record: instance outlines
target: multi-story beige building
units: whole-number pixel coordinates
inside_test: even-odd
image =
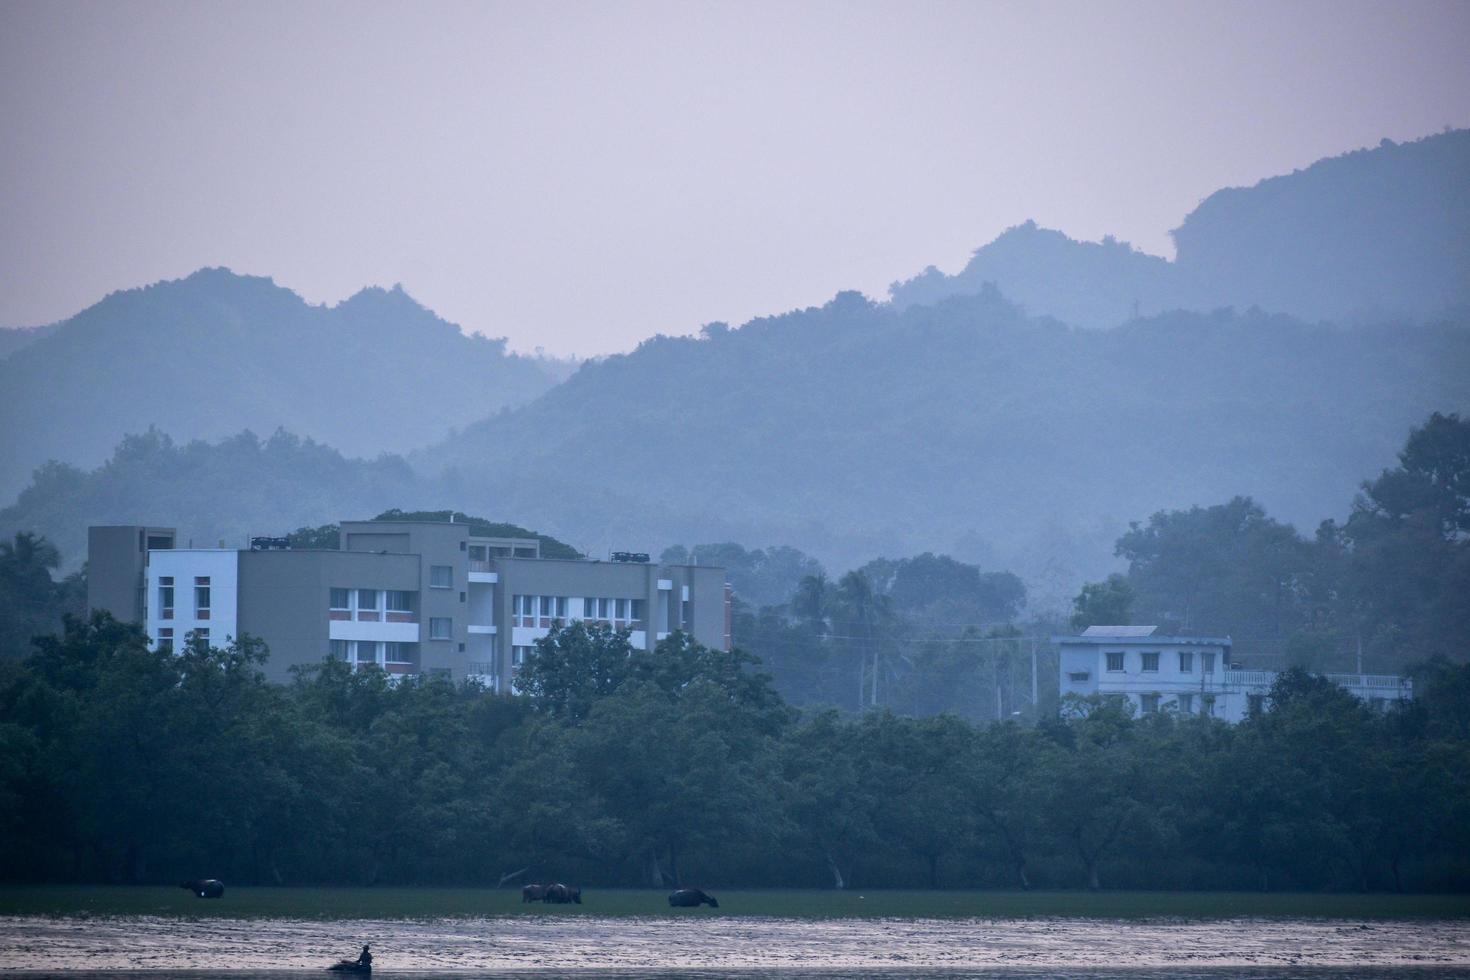
[[[152,643],[171,647],[192,635],[218,645],[245,634],[264,640],[272,652],[265,672],[272,680],[288,680],[293,665],[315,663],[330,655],[356,665],[372,664],[394,675],[436,674],[456,679],[475,678],[494,690],[509,692],[516,671],[535,641],[557,624],[585,620],[628,630],[633,647],[647,650],[672,632],[683,631],[707,647],[730,648],[730,593],[722,567],[651,564],[645,555],[619,555],[617,561],[542,559],[537,539],[482,537],[462,522],[343,521],[338,550],[292,549],[281,539],[255,539],[249,548],[178,548],[175,528],[129,525],[90,528],[88,606],[143,625]]]

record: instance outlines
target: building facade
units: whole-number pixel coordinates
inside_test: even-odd
[[[586,620],[628,630],[633,647],[646,650],[677,630],[709,647],[730,649],[730,595],[723,568],[620,561],[542,559],[537,539],[482,537],[464,523],[343,521],[338,550],[291,549],[280,539],[255,539],[249,549],[178,548],[175,529],[134,526],[93,527],[89,531],[88,606],[143,625],[152,643],[169,648],[195,635],[219,646],[244,634],[263,640],[272,652],[265,672],[271,680],[287,680],[293,665],[317,663],[329,655],[357,666],[373,665],[393,675],[433,674],[454,679],[473,678],[495,690],[509,692],[515,673],[535,642],[559,623]]]
[[[1274,671],[1246,670],[1230,662],[1231,638],[1159,635],[1155,626],[1092,626],[1077,636],[1055,636],[1052,641],[1059,649],[1059,694],[1119,696],[1127,699],[1140,714],[1162,711],[1212,716],[1234,723],[1261,709],[1277,675]],[[1393,675],[1329,674],[1324,676],[1383,711],[1393,702],[1412,698],[1411,681]]]

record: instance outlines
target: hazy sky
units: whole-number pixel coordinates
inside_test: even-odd
[[[589,354],[628,349],[644,337],[821,303],[845,287],[882,297],[889,282],[933,264],[955,272],[974,248],[1027,217],[1085,239],[1112,233],[1149,251],[1172,256],[1168,231],[1212,189],[1281,173],[1343,150],[1470,125],[1470,2],[968,3],[284,3],[0,3],[0,324],[33,325],[70,315],[109,292],[216,265],[271,277],[315,302],[336,302],[364,285],[402,283],[416,298],[468,330],[508,336],[516,349]]]

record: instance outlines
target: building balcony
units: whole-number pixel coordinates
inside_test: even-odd
[[[371,622],[332,620],[329,623],[329,638],[333,640],[350,640],[416,643],[420,641],[420,624],[415,622]]]
[[[497,627],[493,625],[477,624],[471,624],[466,627],[468,634],[481,635],[493,635],[498,632]]]
[[[1378,697],[1390,697],[1399,696],[1400,691],[1407,697],[1412,691],[1412,680],[1394,675],[1342,674],[1326,674],[1325,677],[1337,684],[1350,690],[1369,692]]]

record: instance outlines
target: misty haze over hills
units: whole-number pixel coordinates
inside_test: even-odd
[[[789,543],[845,568],[876,555],[941,551],[988,568],[1011,568],[1032,581],[1052,575],[1071,583],[1105,570],[1117,534],[1158,509],[1222,502],[1232,493],[1253,494],[1273,515],[1307,527],[1347,506],[1357,482],[1390,464],[1409,427],[1436,409],[1470,406],[1470,332],[1459,326],[1340,328],[1262,314],[1170,314],[1107,331],[1086,331],[1024,316],[995,292],[898,312],[845,293],[824,307],[761,320],[708,340],[661,338],[631,354],[589,366],[533,404],[486,421],[411,459],[426,474],[442,467],[474,507],[497,506],[596,551],[661,536]]]
[[[555,383],[535,360],[506,354],[502,341],[468,336],[416,303],[400,289],[367,288],[333,307],[313,306],[266,278],[236,275],[225,269],[205,269],[183,279],[112,294],[0,360],[0,390],[6,394],[6,425],[0,428],[0,493],[9,498],[20,489],[32,468],[49,458],[92,467],[106,459],[123,435],[157,426],[177,439],[219,439],[249,428],[268,433],[282,426],[356,456],[407,451],[504,406],[529,400]]]
[[[12,404],[0,447],[9,493],[42,458],[94,465],[127,433],[155,423],[181,445],[151,437],[122,446],[112,464],[92,473],[48,467],[0,525],[46,532],[74,562],[85,524],[136,519],[181,525],[207,536],[280,530],[393,508],[462,509],[541,528],[595,555],[614,547],[656,551],[668,543],[728,540],[797,546],[838,568],[929,550],[1024,575],[1040,602],[1057,602],[1110,567],[1117,534],[1155,511],[1254,495],[1273,516],[1309,529],[1345,509],[1358,483],[1392,462],[1409,429],[1432,413],[1470,409],[1470,131],[1337,156],[1287,176],[1211,195],[1178,229],[1175,263],[1115,243],[1081,243],[1029,223],[1002,234],[954,277],[932,270],[893,287],[888,305],[845,292],[823,306],[755,320],[737,330],[713,323],[701,339],[654,337],[632,353],[586,364],[563,384],[489,340],[467,338],[399,291],[368,290],[333,308],[313,307],[270,282],[209,269],[183,280],[113,295],[0,361],[0,384]],[[333,449],[281,437],[188,447],[183,441],[280,428],[315,438]],[[338,457],[418,449],[408,459],[367,464]]]
[[[990,282],[1034,315],[1048,315],[1079,327],[1107,327],[1173,309],[1260,308],[1312,321],[1371,322],[1389,319],[1431,319],[1462,312],[1470,303],[1470,131],[1460,130],[1398,145],[1386,140],[1378,147],[1323,160],[1290,175],[1268,178],[1249,188],[1228,188],[1208,196],[1173,233],[1178,255],[1174,262],[1142,253],[1119,241],[1080,242],[1027,221],[976,251],[964,269],[950,277],[931,266],[917,276],[890,286],[892,302],[901,308],[977,291]]]

